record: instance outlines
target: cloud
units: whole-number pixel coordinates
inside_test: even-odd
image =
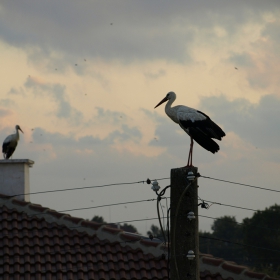
[[[255,64],[252,59],[250,55],[251,54],[245,53],[232,53],[227,60],[229,62],[235,65],[238,65],[238,67],[254,67],[255,65]]]
[[[97,113],[96,120],[97,118],[98,123],[115,124],[119,124],[119,123],[127,120],[128,118],[126,114],[122,112],[105,109],[100,107],[96,107]]]
[[[128,3],[124,1],[119,1],[115,3],[105,1],[97,2],[88,2],[78,3],[74,1],[50,1],[27,5],[18,0],[2,3],[2,12],[0,22],[0,35],[2,39],[12,45],[29,50],[32,57],[32,49],[37,53],[40,48],[39,57],[49,57],[53,50],[70,54],[75,57],[101,58],[105,60],[121,60],[126,63],[137,60],[153,60],[158,59],[171,60],[180,63],[184,61],[191,62],[190,46],[195,40],[196,29],[212,30],[218,26],[223,27],[229,34],[233,34],[243,25],[251,21],[259,23],[265,13],[279,11],[277,0],[272,0],[264,4],[262,0],[246,1],[239,1],[232,3],[222,3],[217,0],[202,3],[197,1],[177,1],[176,6],[173,2],[159,0]],[[216,37],[211,30],[208,37],[214,41]],[[72,59],[70,64],[76,63]],[[33,59],[38,59],[35,54]]]
[[[149,79],[155,80],[162,77],[166,75],[166,71],[164,69],[160,69],[156,72],[146,72],[145,71],[144,76]]]
[[[12,113],[10,110],[9,110],[0,108],[0,117],[6,117],[13,114]]]
[[[13,87],[8,91],[9,96],[10,95],[25,95],[25,93],[24,89],[20,87],[20,88],[17,89]]]
[[[63,119],[71,120],[73,124],[79,124],[83,121],[83,116],[82,112],[72,107],[66,96],[66,88],[64,85],[47,83],[35,77],[29,77],[25,83],[25,87],[33,90],[33,93],[38,96],[48,94],[57,104],[57,108],[56,117]]]
[[[274,95],[268,95],[261,97],[259,103],[255,104],[243,98],[236,99],[231,101],[223,95],[216,97],[204,97],[201,101],[201,108],[205,113],[210,115],[213,121],[220,125],[222,125],[226,133],[232,131],[253,145],[259,147],[263,147],[267,148],[274,147],[274,148],[279,147],[280,139],[280,130],[278,129],[280,121],[279,111],[280,105],[280,98]]]
[[[43,144],[51,144],[55,150],[59,153],[63,150],[67,150],[69,149],[73,150],[78,149],[82,150],[83,149],[94,150],[100,146],[101,144],[105,146],[109,146],[119,141],[123,142],[131,140],[137,142],[141,139],[142,135],[140,131],[135,127],[129,127],[123,124],[120,130],[114,130],[110,133],[104,138],[97,137],[90,135],[83,136],[77,139],[76,139],[75,135],[64,135],[60,133],[52,133],[45,130],[39,127],[35,128],[33,132],[32,136],[34,143]]]
[[[16,105],[15,104],[15,102],[13,100],[9,99],[1,99],[0,102],[0,106],[9,107]]]

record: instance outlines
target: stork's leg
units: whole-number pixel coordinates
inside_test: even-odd
[[[186,167],[189,167],[190,165],[189,166],[190,160],[191,149],[190,147],[188,158],[188,162]]]
[[[191,145],[190,143],[191,149],[190,162],[190,166],[193,166],[192,163],[193,147],[193,139],[191,136]]]
[[[189,153],[187,166],[186,167],[192,166],[192,158],[193,144],[193,138],[191,137],[190,136],[191,140]]]

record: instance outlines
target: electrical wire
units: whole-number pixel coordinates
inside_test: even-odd
[[[157,195],[157,210],[158,218],[162,234],[162,235],[164,239],[164,243],[166,244],[165,232],[164,231],[162,226],[161,219],[159,211],[159,204],[162,198],[162,197],[165,193],[168,188],[170,188],[170,184],[169,186],[167,186],[162,190],[158,194],[158,189],[156,190],[155,191]],[[163,214],[163,218],[164,220],[164,216]],[[162,211],[163,213],[163,210]]]
[[[56,211],[56,212],[61,213],[66,212],[77,211],[91,209],[106,207],[113,206],[128,204],[136,203],[145,202],[155,201],[156,199],[155,198],[153,199],[141,200],[137,201],[133,201],[125,202],[110,204],[96,206],[80,208],[69,209]],[[49,212],[43,212],[45,213],[40,213],[29,215],[30,216],[35,216],[49,214]]]
[[[170,241],[169,243],[170,237],[169,222],[170,206],[167,211],[167,245],[168,249],[167,264],[168,280],[170,279]]]
[[[15,197],[19,196],[32,195],[42,194],[60,192],[66,191],[70,191],[86,189],[100,188],[109,186],[113,186],[126,185],[143,183],[148,182],[145,180],[141,180],[143,181],[128,182],[118,183],[114,183],[101,185],[84,187],[60,189],[43,191],[26,193],[23,193],[11,196],[9,197]],[[201,173],[199,177],[228,183],[233,184],[259,189],[274,192],[280,192],[280,190],[276,190],[262,187],[255,186],[253,185],[236,182],[211,177],[207,176],[203,176]],[[158,180],[156,181],[170,179],[170,177],[164,177],[166,178],[152,179],[150,180]]]
[[[162,234],[162,235],[164,239],[164,243],[166,244],[166,240],[164,232],[161,221],[160,213],[159,210],[160,196],[158,196],[157,201],[157,210],[158,218]]]
[[[118,183],[114,183],[101,185],[84,187],[70,188],[64,189],[50,190],[37,192],[23,193],[15,195],[9,196],[12,197],[23,196],[28,195],[32,195],[41,194],[58,192],[69,191],[86,189],[99,188],[110,186],[114,186],[125,185],[144,183],[148,181],[144,180],[142,181],[128,182]],[[157,179],[152,179],[157,181],[161,180],[170,179],[168,178],[161,178]]]
[[[221,203],[217,202],[215,202],[207,200],[203,200],[203,201],[213,203],[211,204],[215,204],[223,206],[235,208],[237,209],[248,210],[256,212],[260,211],[261,210],[257,210],[249,208],[248,208],[237,206],[226,204]]]
[[[238,185],[245,186],[247,187],[259,189],[273,192],[278,192],[279,194],[280,190],[276,190],[262,187],[255,186],[253,185],[247,184],[236,182],[220,179],[215,178],[207,176],[200,175],[201,178],[203,178],[219,181],[228,183]]]
[[[268,230],[280,231],[280,229],[271,228],[265,227],[256,226],[250,225],[250,226],[258,228],[260,228]],[[197,215],[200,217],[207,218],[215,220],[221,220],[224,218],[220,217],[222,218],[217,218],[201,215]],[[237,224],[238,225],[242,226],[245,224],[241,223],[240,223],[236,221],[231,220],[231,222],[233,222]]]
[[[211,237],[207,237],[199,235],[200,238],[202,238],[218,241],[226,242],[232,244],[238,245],[246,247],[250,247],[258,249],[267,250],[271,251],[278,252],[280,253],[280,250],[273,249],[262,247],[257,246],[253,245],[246,244],[242,243],[236,242],[231,241],[218,238]]]
[[[162,214],[163,219],[162,217],[163,220],[163,229],[165,229],[165,222],[163,208],[165,206],[162,206],[161,201],[159,203],[161,208]]]

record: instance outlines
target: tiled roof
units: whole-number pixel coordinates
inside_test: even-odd
[[[166,261],[162,257],[164,247],[160,243],[144,240],[138,235],[126,233],[121,230],[109,227],[82,219],[59,213],[41,206],[13,199],[0,195],[0,222],[1,226],[0,251],[0,271],[1,279],[32,279],[36,280],[45,279],[119,279],[167,279]]]
[[[250,280],[256,279],[263,280],[280,280],[276,278],[272,278],[265,274],[251,271],[248,267],[244,266],[238,265],[234,262],[226,261],[221,258],[216,258],[211,255],[207,254],[201,254],[200,259],[200,276],[201,280],[220,280],[224,279],[231,280],[235,279]]]
[[[119,229],[73,217],[67,214],[60,213],[38,205],[8,197],[0,194],[0,271],[1,279],[47,280],[78,279],[96,279],[100,280],[127,279],[133,280],[160,279],[167,280],[167,262],[164,258],[167,249],[161,243],[152,241],[139,235],[125,232]],[[265,275],[252,272],[247,268],[221,259],[217,259],[210,255],[200,255],[200,280],[224,280],[237,279],[252,280],[256,279],[275,280]]]

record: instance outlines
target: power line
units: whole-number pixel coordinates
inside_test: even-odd
[[[255,186],[253,185],[247,184],[236,182],[220,179],[215,178],[207,176],[200,175],[201,178],[203,178],[219,181],[228,183],[238,185],[245,186],[253,188],[260,189],[273,192],[278,192],[279,194],[280,190],[276,190],[262,187]]]
[[[71,188],[63,189],[51,190],[36,192],[24,193],[11,196],[9,197],[15,197],[19,196],[32,195],[41,194],[58,192],[69,191],[86,189],[99,188],[110,186],[126,185],[143,183],[143,184],[148,181],[147,180],[143,181],[128,182],[118,183],[114,183],[101,185],[84,187]],[[161,178],[157,179],[150,179],[153,180],[161,180],[170,179],[168,178]]]
[[[74,211],[84,210],[91,209],[106,207],[121,205],[136,203],[144,202],[148,202],[157,200],[155,197],[154,199],[150,199],[134,201],[123,202],[111,204],[102,205],[89,207],[78,208],[62,210],[58,211],[55,211],[59,213]],[[30,217],[33,216],[43,215],[50,214],[49,212],[44,212],[46,213],[40,213],[29,215]]]
[[[265,227],[256,226],[250,225],[250,226],[264,229],[271,230],[280,231],[280,229],[277,229]],[[216,220],[221,220],[224,218],[217,218],[201,215],[197,215],[200,217],[211,219]],[[240,223],[236,221],[231,220],[230,222],[234,222],[239,225],[242,226],[245,224],[241,223]],[[226,220],[225,222],[227,222]]]
[[[94,186],[81,187],[73,188],[60,189],[43,191],[37,192],[23,193],[11,196],[9,197],[15,197],[19,196],[32,195],[50,193],[68,191],[80,190],[84,189],[103,188],[101,187],[114,186],[123,185],[138,184],[143,183],[143,184],[149,180],[151,181],[155,180],[159,181],[160,180],[165,180],[170,179],[170,177],[166,177],[164,178],[143,180],[141,181],[130,182],[116,183],[107,184]],[[253,188],[260,189],[268,191],[276,192],[280,192],[280,190],[275,190],[256,186],[247,184],[230,181],[221,179],[219,179],[207,176],[200,175],[199,177],[214,180],[228,183],[233,184],[250,187]]]
[[[221,203],[217,202],[215,202],[207,200],[203,200],[203,201],[212,203],[213,204],[221,205],[222,206],[230,207],[240,209],[252,211],[257,212],[262,210],[257,210],[249,208],[237,206],[226,204]]]
[[[280,253],[280,250],[273,249],[262,247],[257,246],[253,245],[246,244],[242,243],[236,242],[231,241],[218,238],[212,237],[208,237],[199,235],[200,238],[202,238],[218,241],[226,242],[228,243],[237,245],[246,247],[250,247],[258,249],[267,250],[271,251],[278,252]]]

